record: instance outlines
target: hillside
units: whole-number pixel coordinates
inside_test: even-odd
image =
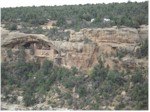
[[[2,8],[1,44],[1,92],[1,109],[4,110],[148,110],[148,22],[148,2],[136,3],[129,2],[127,3],[119,3],[90,5],[62,6],[21,7],[13,8]],[[94,18],[93,22],[90,21]]]
[[[104,27],[119,26],[124,25],[130,27],[138,28],[139,26],[144,24],[148,25],[148,1],[145,2],[136,3],[138,2],[118,3],[102,4],[98,4],[74,5],[66,6],[47,6],[35,7],[37,6],[30,7],[26,7],[6,8],[2,8],[2,18],[1,16],[2,23],[5,23],[7,28],[11,29],[14,24],[16,25],[20,25],[22,26],[21,31],[25,31],[32,32],[27,27],[43,25],[47,23],[54,26],[59,27],[62,29],[74,29],[78,31],[83,28],[95,28]]]

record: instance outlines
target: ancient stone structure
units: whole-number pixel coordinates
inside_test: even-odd
[[[52,41],[48,40],[48,38],[43,35],[35,34],[26,34],[18,32],[10,32],[6,30],[2,29],[2,57],[2,61],[7,60],[7,55],[5,51],[5,49],[11,49],[14,51],[20,48],[21,46],[25,48],[26,52],[28,55],[27,59],[40,58],[46,58],[50,60],[52,60],[58,65],[64,66],[68,68],[72,68],[70,67],[75,66],[78,68],[87,69],[92,67],[96,64],[98,63],[98,58],[101,57],[105,62],[105,66],[107,66],[112,69],[118,69],[120,70],[124,68],[125,63],[130,66],[135,67],[139,65],[139,63],[147,67],[148,65],[148,61],[144,59],[145,60],[133,60],[135,57],[132,55],[130,56],[131,53],[134,53],[136,48],[141,46],[140,45],[141,41],[148,38],[148,26],[141,26],[139,29],[123,27],[121,28],[114,27],[110,28],[87,29],[83,29],[78,32],[73,31],[70,33],[70,37],[69,41]],[[125,49],[128,53],[121,61],[117,57],[117,53],[119,49]],[[130,64],[129,62],[133,62],[135,64]],[[35,52],[31,53],[32,49]]]

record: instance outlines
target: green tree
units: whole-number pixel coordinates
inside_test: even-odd
[[[36,102],[36,101],[32,92],[30,91],[28,91],[24,93],[23,96],[23,101],[25,106],[31,106],[35,104]]]
[[[11,25],[7,28],[10,30],[17,30],[17,24],[13,23],[14,24],[9,24]]]
[[[45,59],[42,65],[41,70],[43,74],[44,75],[48,75],[46,74],[50,73],[50,71],[51,71],[53,66],[53,62],[46,59]]]
[[[143,43],[142,41],[141,47],[136,50],[136,55],[138,58],[147,57],[148,55],[148,39],[146,39]]]
[[[81,85],[80,87],[79,85],[78,92],[80,97],[84,97],[83,96],[85,97],[87,93],[87,91],[85,85]]]
[[[108,80],[115,84],[119,85],[123,85],[125,81],[119,72],[115,71],[109,71],[107,77],[106,81],[107,80]]]
[[[104,67],[103,62],[100,58],[99,63],[99,64],[95,66],[94,67],[91,74],[91,78],[95,81],[100,81],[98,82],[104,81],[107,76],[107,72],[108,70]]]
[[[61,18],[58,18],[56,25],[61,27],[65,25],[66,23],[66,21],[64,17],[59,17]]]

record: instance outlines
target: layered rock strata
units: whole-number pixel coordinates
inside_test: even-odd
[[[27,54],[27,60],[34,59],[35,57],[38,58],[46,58],[50,60],[52,60],[58,65],[64,66],[68,68],[72,68],[70,67],[75,66],[78,68],[84,69],[88,69],[92,67],[98,63],[98,58],[102,58],[105,63],[105,66],[109,67],[111,69],[115,69],[122,70],[126,67],[127,68],[135,68],[140,65],[143,65],[143,67],[147,67],[148,63],[147,59],[137,59],[134,54],[136,51],[136,49],[140,47],[142,41],[143,41],[148,38],[148,26],[146,26],[142,25],[139,29],[124,27],[120,28],[116,27],[109,28],[87,29],[88,28],[82,29],[78,32],[73,31],[70,33],[70,37],[69,41],[54,41],[48,40],[47,36],[36,34],[27,34],[16,32],[10,32],[6,30],[2,29],[1,28],[2,36],[2,61],[7,61],[7,53],[5,49],[12,49],[13,52],[16,52],[19,48],[19,46],[24,46]],[[123,50],[127,52],[121,59],[119,59],[117,53],[121,51],[119,50]],[[31,49],[34,50],[34,54],[30,54]]]

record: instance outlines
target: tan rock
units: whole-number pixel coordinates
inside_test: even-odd
[[[57,64],[65,67],[70,68],[75,65],[78,69],[79,68],[87,70],[87,68],[91,68],[98,63],[98,59],[101,55],[105,61],[105,66],[111,69],[119,69],[117,70],[131,69],[135,68],[141,65],[146,68],[148,66],[147,61],[142,59],[140,60],[136,59],[132,60],[130,55],[127,59],[123,59],[128,55],[124,55],[122,59],[120,60],[117,59],[117,51],[120,49],[126,49],[128,53],[129,52],[135,52],[135,48],[139,47],[139,41],[140,43],[141,39],[145,39],[148,38],[148,27],[146,26],[142,26],[138,29],[125,27],[119,28],[116,27],[108,28],[87,29],[87,28],[82,29],[78,32],[73,31],[70,33],[70,37],[69,41],[54,41],[48,40],[47,36],[36,34],[27,34],[16,32],[10,32],[2,28],[2,53],[2,61],[9,61],[7,57],[7,53],[5,49],[8,48],[14,49],[12,50],[18,49],[18,46],[22,45],[27,45],[34,46],[35,51],[33,55],[30,54],[30,50],[26,48],[26,53],[28,54],[26,58],[26,59],[30,60],[35,58],[33,57],[42,58],[46,58],[55,62],[59,60],[59,64]],[[93,42],[86,43],[86,45],[83,41],[85,37]]]

